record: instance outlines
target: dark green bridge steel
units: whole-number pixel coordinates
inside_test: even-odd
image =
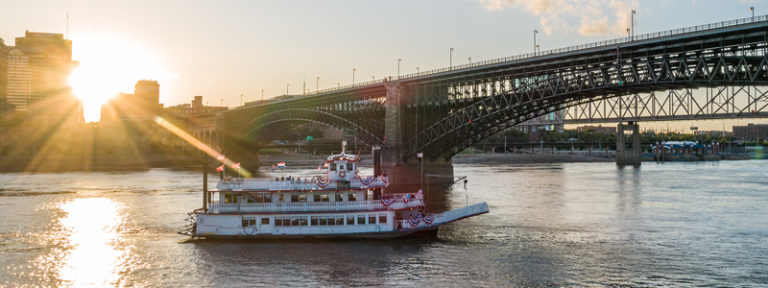
[[[381,145],[384,149],[386,162],[393,164],[418,162],[414,155],[423,151],[428,162],[449,162],[452,156],[473,144],[504,129],[530,119],[571,106],[624,95],[674,89],[725,86],[768,86],[768,16],[761,16],[660,32],[566,48],[457,66],[321,91],[307,95],[282,96],[280,100],[258,101],[222,114],[221,129],[223,150],[256,151],[269,140],[271,132],[285,126],[280,124],[316,122],[353,132],[368,145]]]

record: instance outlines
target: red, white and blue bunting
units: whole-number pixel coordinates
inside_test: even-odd
[[[324,182],[321,182],[320,179],[316,179],[315,181],[316,185],[322,188],[326,188],[331,182],[331,180],[329,179]]]
[[[381,199],[381,203],[386,207],[390,205],[396,201],[396,199]]]
[[[368,185],[374,181],[375,177],[371,177],[373,176],[369,177],[363,178],[361,176],[360,180],[362,183],[363,184],[367,186]]]
[[[388,186],[388,177],[382,177],[382,181],[384,182],[385,186]]]
[[[409,219],[408,221],[411,225],[413,227],[419,226],[418,225],[420,221],[419,218],[414,218],[416,219]]]
[[[425,223],[430,225],[432,224],[434,220],[434,216],[424,216],[423,219]]]
[[[403,199],[402,197],[404,204],[407,204],[409,202],[409,198],[408,197],[404,197]]]

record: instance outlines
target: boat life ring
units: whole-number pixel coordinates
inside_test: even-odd
[[[340,171],[339,173],[339,177],[341,178],[345,178],[346,174],[346,172],[344,171]]]

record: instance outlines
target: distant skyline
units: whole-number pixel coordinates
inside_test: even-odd
[[[148,1],[112,2],[82,0],[68,1],[31,1],[18,1],[1,10],[0,38],[10,45],[27,30],[37,32],[66,33],[66,15],[69,14],[69,37],[73,42],[73,59],[81,62],[71,81],[76,95],[84,100],[87,121],[98,121],[99,105],[120,92],[132,93],[136,81],[143,79],[159,80],[160,102],[168,106],[190,102],[195,95],[202,95],[209,105],[240,106],[240,94],[246,102],[261,99],[262,88],[266,99],[285,93],[289,83],[291,94],[300,94],[305,78],[307,88],[315,92],[318,76],[320,89],[351,84],[354,68],[356,83],[397,75],[398,59],[402,59],[399,73],[406,74],[446,67],[449,62],[449,49],[454,48],[453,65],[466,64],[470,56],[473,62],[533,52],[533,31],[538,29],[537,41],[542,51],[626,36],[631,9],[637,10],[634,27],[636,35],[752,16],[749,7],[755,7],[755,15],[768,14],[768,5],[763,1],[695,1],[541,0],[476,0],[370,2],[342,1],[240,2],[186,1]],[[722,130],[722,121],[704,121],[696,124],[703,130]],[[669,127],[689,127],[691,122],[674,122]],[[762,120],[741,120],[740,123],[767,123]],[[738,121],[729,119],[726,123],[728,130]],[[661,123],[647,123],[648,126],[667,126]]]

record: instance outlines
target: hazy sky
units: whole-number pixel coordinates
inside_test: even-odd
[[[0,13],[0,36],[9,45],[26,30],[64,33],[69,12],[69,38],[73,40],[73,59],[81,61],[73,83],[77,95],[85,100],[87,121],[98,121],[98,105],[118,92],[132,93],[134,83],[142,78],[160,80],[162,101],[166,106],[187,103],[197,94],[211,105],[239,106],[241,93],[246,101],[259,100],[263,88],[267,99],[286,92],[286,84],[290,84],[290,93],[299,94],[305,77],[308,89],[315,90],[318,76],[320,89],[352,83],[352,68],[356,69],[356,83],[397,74],[397,58],[402,59],[401,74],[414,73],[417,66],[423,71],[449,66],[449,48],[454,48],[453,64],[467,63],[469,57],[476,61],[533,52],[533,29],[539,29],[538,44],[545,50],[621,37],[629,24],[629,10],[636,9],[635,34],[640,34],[748,17],[752,6],[756,7],[756,15],[768,14],[768,4],[761,0],[666,0],[644,1],[592,0],[514,0],[366,1],[91,1],[86,0],[58,1],[24,0],[3,3]],[[701,128],[721,129],[722,122],[711,121],[700,124]],[[672,126],[688,127],[691,123],[677,123]]]

